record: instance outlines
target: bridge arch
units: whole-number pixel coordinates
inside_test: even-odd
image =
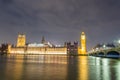
[[[109,51],[108,53],[107,51],[106,57],[114,57],[112,58],[116,57],[114,58],[119,57],[120,57],[120,53],[116,51]]]
[[[108,54],[106,55],[120,55],[120,53],[116,51],[110,51],[106,53]]]
[[[100,57],[105,55],[105,53],[104,52],[100,52],[99,51],[98,56],[100,56]]]

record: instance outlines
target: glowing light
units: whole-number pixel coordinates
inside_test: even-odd
[[[120,44],[120,40],[118,40],[119,45]]]
[[[32,43],[27,45],[30,47],[44,47],[46,45],[42,44]]]
[[[103,45],[104,48],[106,48],[106,45]]]
[[[63,47],[60,45],[56,45],[56,47]]]

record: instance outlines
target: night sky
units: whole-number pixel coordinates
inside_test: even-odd
[[[46,39],[46,40],[51,42],[55,44],[62,44],[66,41],[79,41],[79,38],[82,31],[86,32],[87,38],[87,46],[89,50],[91,48],[98,43],[110,43],[120,38],[120,0],[0,0],[0,43],[7,43],[7,42],[11,43],[16,44],[16,39],[18,34],[21,33],[26,34],[28,43],[37,42],[41,42],[41,39],[43,35]]]

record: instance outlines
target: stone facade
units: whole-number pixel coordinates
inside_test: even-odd
[[[67,48],[63,47],[12,47],[10,51],[8,52],[11,54],[67,54]]]

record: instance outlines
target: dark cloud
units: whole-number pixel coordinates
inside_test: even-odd
[[[13,0],[1,0],[0,2],[3,4],[9,4],[13,3]]]
[[[120,1],[118,0],[0,0],[0,33],[1,40],[0,38],[0,43],[7,42],[15,43],[16,38],[18,33],[25,33],[27,36],[29,42],[40,42],[42,36],[44,35],[47,39],[47,40],[51,41],[55,43],[64,43],[64,41],[79,41],[79,37],[81,32],[84,31],[86,32],[88,44],[87,44],[89,49],[90,48],[96,44],[99,43],[107,42],[111,42],[119,37],[120,37],[119,32],[120,18],[119,14],[120,14],[119,8],[120,10]]]

